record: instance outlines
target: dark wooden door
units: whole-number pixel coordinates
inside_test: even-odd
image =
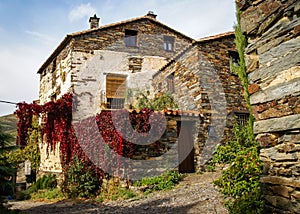
[[[178,142],[178,148],[179,168],[179,172],[182,173],[191,173],[195,172],[194,155],[194,144],[193,133],[194,123],[190,121],[182,121],[177,123],[178,133],[179,137]]]

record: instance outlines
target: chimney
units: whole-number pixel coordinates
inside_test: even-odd
[[[95,13],[94,16],[89,18],[90,28],[91,29],[98,28],[99,26],[99,22],[100,18],[97,17]]]
[[[156,19],[157,15],[153,13],[155,12],[152,11],[148,11],[147,15],[145,15],[151,18]]]

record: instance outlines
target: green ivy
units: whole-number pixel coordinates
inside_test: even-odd
[[[264,202],[260,186],[260,176],[262,172],[262,165],[259,158],[259,154],[260,148],[259,143],[255,140],[255,136],[253,130],[254,117],[250,113],[250,117],[247,125],[243,127],[236,124],[233,130],[234,137],[224,145],[218,147],[211,162],[214,163],[229,164],[228,168],[222,172],[222,176],[217,180],[213,182],[220,187],[221,193],[226,197],[225,201],[225,205],[232,214],[241,214],[264,213]],[[250,96],[248,90],[249,83],[248,81],[245,63],[244,53],[247,45],[247,40],[242,32],[240,22],[240,16],[241,12],[237,6],[237,19],[238,23],[235,29],[235,42],[238,52],[240,60],[239,62],[239,66],[234,66],[231,61],[231,66],[234,72],[238,75],[244,90],[244,97],[248,105],[249,111],[251,112]]]
[[[250,99],[250,95],[248,90],[249,82],[247,76],[247,72],[244,54],[245,53],[245,49],[247,46],[247,39],[245,35],[243,33],[241,28],[240,19],[241,12],[238,7],[237,5],[237,10],[236,15],[238,24],[235,27],[235,42],[236,46],[239,56],[239,65],[237,66],[232,63],[232,61],[230,62],[231,66],[232,69],[235,74],[237,74],[241,82],[244,92],[244,97],[246,101],[249,111],[251,112],[252,107],[251,106]],[[254,123],[254,118],[250,113],[250,123]]]

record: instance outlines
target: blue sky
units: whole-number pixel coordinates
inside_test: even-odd
[[[14,0],[0,0],[0,100],[19,102],[23,101],[31,103],[34,100],[38,99],[39,87],[39,75],[36,74],[37,70],[67,34],[88,29],[88,18],[96,13],[101,18],[100,23],[102,25],[124,20],[144,15],[150,10],[157,14],[157,19],[167,25],[195,39],[233,30],[234,23],[236,24],[234,0],[122,0]],[[16,108],[12,105],[0,103],[0,115],[12,114]]]

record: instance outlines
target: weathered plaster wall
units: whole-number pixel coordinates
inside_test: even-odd
[[[66,46],[56,58],[56,59],[52,61],[40,75],[40,86],[39,99],[41,105],[45,103],[58,98],[64,94],[71,91],[72,81],[71,76],[72,78],[72,44]]]
[[[241,23],[242,29],[248,40],[248,45],[245,52],[247,67],[248,77],[250,84],[249,88],[251,105],[253,106],[253,113],[257,120],[254,125],[254,130],[262,147],[260,156],[264,164],[264,170],[261,180],[267,204],[267,213],[300,213],[300,69],[299,65],[300,59],[300,51],[299,47],[300,37],[300,1],[294,0],[267,0],[265,1],[237,1],[238,5],[241,10]]]
[[[41,172],[42,173],[46,171],[55,172],[53,173],[58,173],[62,172],[62,169],[60,159],[60,153],[59,146],[60,148],[60,144],[59,142],[56,146],[56,148],[51,151],[49,147],[47,151],[47,145],[45,144],[40,144],[39,147],[41,152],[40,153],[40,167],[39,169]]]
[[[196,110],[201,112],[204,116],[204,121],[198,124],[199,134],[195,148],[195,161],[198,169],[210,158],[217,144],[222,143],[232,135],[230,131],[233,125],[234,116],[233,111],[248,111],[243,96],[243,91],[237,76],[230,73],[230,62],[228,50],[234,50],[233,34],[231,36],[214,40],[202,41],[188,48],[169,65],[155,75],[154,76],[153,84],[156,92],[163,92],[168,91],[167,86],[167,76],[174,73],[175,90],[172,94],[182,110]]]
[[[74,84],[73,91],[76,96],[77,102],[76,116],[82,118],[93,115],[101,110],[101,104],[106,102],[105,92],[106,90],[106,76],[110,74],[118,74],[126,76],[126,88],[134,91],[143,91],[147,89],[152,90],[151,82],[153,73],[156,71],[166,63],[165,58],[159,57],[147,56],[139,57],[142,59],[141,70],[137,72],[133,72],[129,70],[129,59],[132,57],[130,53],[104,50],[97,50],[92,53],[94,54],[79,52],[73,52],[73,60],[72,67],[74,71],[72,77],[72,83]]]

